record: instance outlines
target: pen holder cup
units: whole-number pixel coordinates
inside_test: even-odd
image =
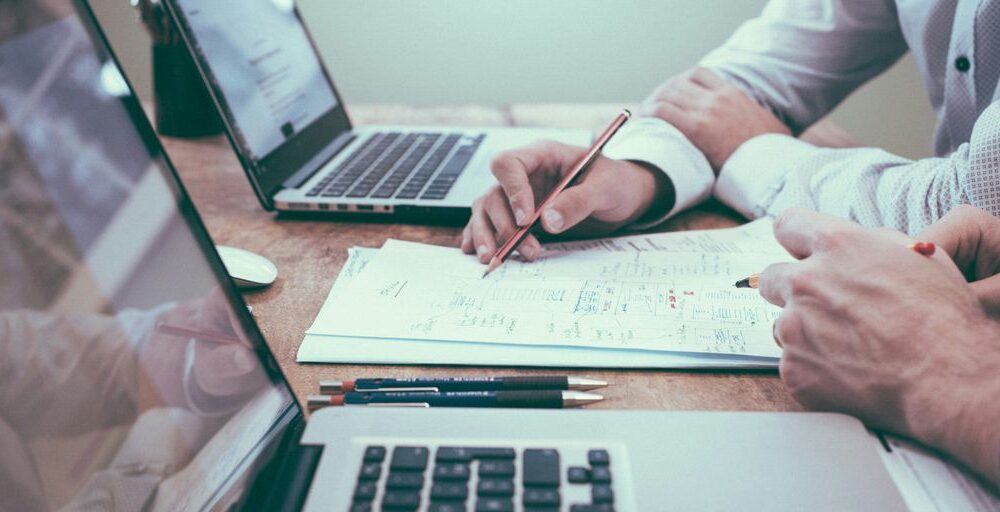
[[[152,46],[152,69],[154,96],[156,129],[162,135],[177,137],[199,137],[215,135],[222,132],[223,125],[207,89],[189,53],[183,44],[154,42]]]

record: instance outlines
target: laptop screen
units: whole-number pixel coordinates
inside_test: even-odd
[[[298,409],[239,296],[235,293],[188,198],[180,187],[130,89],[96,33],[84,8],[68,0],[4,0],[0,5],[0,319],[0,510],[202,510],[240,492],[238,483],[265,443]]]
[[[327,146],[336,136],[349,128],[347,118],[292,0],[244,0],[235,11],[232,3],[222,0],[170,0],[168,4],[225,119],[230,138],[242,161],[262,189],[270,190],[308,163],[314,155]]]

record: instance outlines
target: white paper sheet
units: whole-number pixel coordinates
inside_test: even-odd
[[[546,246],[546,259],[530,264],[510,261],[485,280],[481,280],[482,265],[454,249],[390,241],[362,273],[375,250],[353,248],[349,259],[300,350],[299,361],[326,361],[331,357],[331,344],[340,356],[362,357],[365,362],[391,357],[396,362],[459,364],[504,364],[509,359],[526,360],[522,348],[535,347],[546,365],[567,365],[565,347],[574,347],[585,360],[572,366],[730,367],[738,360],[752,367],[774,367],[779,351],[771,338],[770,323],[778,311],[765,303],[752,291],[732,289],[732,282],[775,261],[789,258],[773,240],[770,221],[758,221],[736,229],[644,235]],[[417,341],[426,349],[444,340],[456,343],[464,356],[430,361],[399,361],[400,351],[412,353]],[[488,362],[480,357],[513,349],[519,355]],[[365,348],[377,340],[390,354],[377,358]],[[652,356],[665,350],[691,352],[686,355]],[[383,319],[371,318],[374,311],[387,313]],[[643,353],[642,361],[627,354],[632,351]],[[618,363],[597,360],[601,355]],[[498,347],[475,347],[477,342]],[[707,360],[696,352],[713,354]]]
[[[777,359],[739,356],[677,353],[658,351],[592,349],[578,347],[550,347],[515,345],[447,342],[416,340],[388,340],[315,335],[307,334],[297,354],[297,361],[304,363],[418,364],[568,367],[614,368],[692,368],[709,369],[730,368],[753,369],[774,369],[777,365]],[[379,249],[356,247],[350,249],[348,257],[318,317],[333,305],[333,301],[376,255]]]
[[[771,323],[781,310],[764,302],[755,291],[734,289],[731,283],[778,260],[787,259],[771,236],[757,237],[762,221],[745,228],[651,235],[606,241],[599,250],[549,249],[537,262],[510,261],[482,280],[483,267],[475,258],[461,253],[458,249],[390,240],[311,327],[308,334],[371,338],[491,343],[539,346],[563,346],[779,357],[781,352],[772,339]],[[620,249],[605,249],[613,244]]]

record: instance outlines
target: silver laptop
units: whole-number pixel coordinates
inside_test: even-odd
[[[165,1],[215,100],[232,144],[262,205],[267,209],[337,213],[396,214],[399,220],[467,219],[472,202],[494,182],[488,166],[495,153],[544,138],[580,145],[589,144],[591,135],[588,131],[535,128],[502,128],[462,129],[437,126],[352,126],[345,107],[292,1],[252,0],[241,2],[236,13],[232,3],[221,0],[173,0]]]
[[[228,276],[199,218],[85,5],[69,0],[11,1],[0,3],[0,8],[0,137],[0,368],[0,510],[171,510],[457,511],[860,510],[900,510],[903,504],[877,454],[878,445],[855,419],[831,414],[687,413],[583,410],[327,408],[306,420],[269,348]]]

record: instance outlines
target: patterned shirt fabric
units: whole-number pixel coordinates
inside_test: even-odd
[[[714,194],[749,218],[778,213],[789,206],[805,206],[845,217],[869,226],[888,226],[914,235],[958,204],[972,204],[1000,216],[1000,0],[771,0],[759,17],[744,24],[722,47],[709,54],[701,64],[727,78],[772,111],[798,133],[829,112],[857,87],[894,64],[908,49],[912,53],[937,116],[934,145],[937,157],[913,161],[876,149],[821,149],[790,137],[772,135],[755,138],[741,147],[723,167]]]

